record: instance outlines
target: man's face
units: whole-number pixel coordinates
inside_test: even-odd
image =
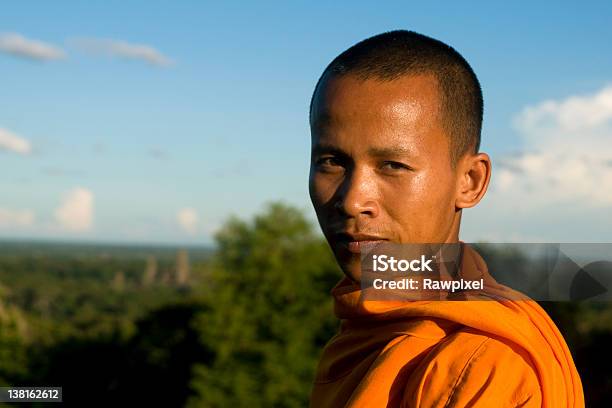
[[[433,243],[456,242],[460,218],[455,206],[458,174],[451,166],[448,137],[443,129],[439,114],[439,96],[435,77],[430,75],[408,76],[391,81],[363,80],[348,75],[322,82],[313,102],[311,121],[312,148],[309,186],[310,194],[321,228],[345,274],[355,280],[360,278],[360,252],[364,243],[382,240],[398,243]]]

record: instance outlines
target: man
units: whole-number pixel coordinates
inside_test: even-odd
[[[346,276],[333,290],[336,314],[341,320],[340,332],[327,344],[318,368],[311,398],[312,407],[584,407],[581,383],[565,341],[546,313],[532,300],[504,300],[505,288],[497,285],[498,301],[372,301],[363,297],[360,253],[371,243],[458,243],[462,209],[475,206],[486,193],[492,169],[488,155],[479,151],[483,106],[482,93],[475,73],[459,53],[445,44],[414,32],[394,31],[369,38],[348,49],[331,62],[320,78],[312,98],[310,114],[312,148],[309,192],[324,234]],[[467,246],[461,262],[462,273],[486,276],[486,266],[476,252]]]

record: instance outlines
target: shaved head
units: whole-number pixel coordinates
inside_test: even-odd
[[[333,60],[325,69],[316,86],[311,103],[310,114],[311,126],[315,126],[317,121],[324,118],[315,117],[312,107],[317,94],[332,81],[340,77],[349,76],[365,81],[370,79],[388,82],[407,76],[431,75],[435,78],[438,92],[438,117],[448,137],[451,163],[454,167],[460,157],[467,153],[478,153],[483,113],[483,99],[480,85],[475,74],[465,59],[451,47],[435,39],[410,31],[399,30],[385,33],[364,40],[349,48]]]

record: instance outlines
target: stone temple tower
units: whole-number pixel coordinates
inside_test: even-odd
[[[190,267],[189,261],[188,254],[187,250],[182,249],[177,252],[176,263],[176,273],[175,278],[176,284],[180,286],[184,286],[189,283]]]
[[[146,265],[144,273],[142,277],[142,286],[149,286],[154,283],[156,278],[158,269],[157,260],[152,254],[147,257]]]

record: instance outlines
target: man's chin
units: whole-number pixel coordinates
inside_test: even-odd
[[[337,263],[343,271],[344,275],[356,283],[359,283],[361,278],[361,258],[359,254],[352,253],[348,252],[345,248],[340,248],[336,247],[334,252]]]
[[[357,264],[353,263],[349,264],[341,264],[340,266],[345,276],[352,280],[354,282],[358,284],[360,283],[362,274],[360,264],[358,261]]]

